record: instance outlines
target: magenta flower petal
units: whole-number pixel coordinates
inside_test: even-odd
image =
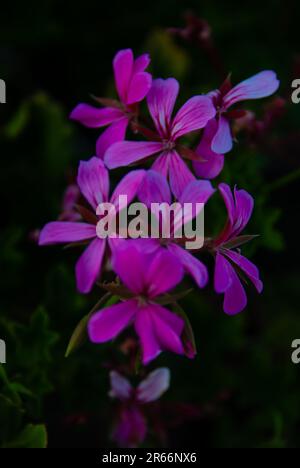
[[[221,253],[217,252],[215,261],[214,282],[214,288],[217,293],[223,293],[229,289],[232,283],[231,272],[232,268],[230,264],[226,259]]]
[[[59,243],[63,243],[76,242],[96,237],[96,226],[90,224],[77,222],[71,222],[58,221],[54,222],[51,222],[45,225],[43,229],[41,230],[39,238],[39,245],[47,245]]]
[[[234,233],[231,234],[236,236],[243,230],[248,223],[253,211],[254,203],[253,197],[246,191],[242,189],[238,191],[235,187],[234,194],[236,209],[234,229]]]
[[[163,249],[154,249],[144,252],[143,247],[144,240],[139,239],[135,241],[127,241],[116,251],[113,260],[113,268],[126,286],[137,295],[144,294],[151,298],[168,291],[173,288],[182,280],[183,274],[183,269],[179,261],[171,254]]]
[[[206,96],[194,96],[187,101],[179,110],[173,120],[172,125],[172,137],[176,139],[185,134],[199,129],[205,127],[208,121],[214,117],[216,113],[216,111],[211,99]]]
[[[80,257],[76,264],[76,281],[78,290],[82,293],[88,293],[92,288],[99,275],[101,270],[104,253],[105,253],[106,241],[102,239],[96,238],[89,245],[84,251]]]
[[[113,256],[117,249],[121,248],[127,240],[126,238],[122,238],[121,236],[117,237],[108,236],[107,240],[108,240],[110,250],[111,250]]]
[[[89,161],[80,161],[78,172],[77,181],[78,184],[82,193],[91,206],[96,210],[97,206],[101,203],[107,201],[109,189],[109,177],[108,172],[103,163],[100,159],[96,157],[92,157]]]
[[[229,264],[230,271],[231,283],[230,287],[225,291],[223,306],[224,312],[229,315],[234,315],[242,311],[246,307],[247,303],[247,297],[243,286],[238,276],[233,267]]]
[[[199,177],[207,179],[213,179],[219,175],[223,169],[224,165],[224,156],[220,154],[214,153],[212,150],[208,157],[209,149],[206,154],[201,150],[201,156],[208,160],[204,162],[193,162],[193,166],[196,174]],[[198,151],[197,152],[200,156],[200,152]]]
[[[168,389],[170,385],[170,370],[167,368],[159,368],[152,372],[138,385],[137,390],[137,399],[141,402],[146,403],[154,401],[159,399]]]
[[[263,284],[259,277],[259,271],[257,267],[249,260],[248,259],[237,252],[231,250],[227,250],[223,253],[228,257],[237,265],[241,268],[241,269],[248,277],[252,282],[259,293],[261,293],[263,288]]]
[[[130,383],[127,379],[117,372],[113,370],[113,371],[110,372],[110,381],[111,389],[108,395],[112,398],[117,398],[121,400],[126,400],[130,398],[133,389]]]
[[[144,440],[146,436],[147,431],[147,427],[145,418],[138,407],[135,405],[130,405],[122,408],[119,414],[119,419],[115,427],[112,435],[113,439],[117,442],[120,447],[127,448],[134,448],[141,444]]]
[[[150,61],[150,57],[148,53],[144,54],[143,54],[135,59],[133,67],[133,74],[139,73],[144,71],[149,65],[151,60]]]
[[[195,180],[195,177],[176,151],[172,151],[170,154],[169,171],[169,176],[171,189],[176,198],[179,198],[185,188],[190,182]]]
[[[145,204],[149,209],[151,204],[152,203],[166,203],[171,204],[171,194],[169,186],[166,178],[162,175],[154,170],[147,170],[143,183],[140,187],[139,191],[138,196],[141,202]]]
[[[174,288],[183,278],[184,272],[181,264],[175,256],[163,249],[160,249],[152,259],[151,263],[145,269],[145,282],[147,286],[147,293],[148,297],[153,298]]]
[[[142,360],[144,365],[148,364],[152,360],[154,359],[161,353],[162,349],[155,332],[152,314],[152,307],[148,306],[149,307],[143,307],[138,310],[134,324],[136,332],[139,337],[142,349]]]
[[[253,210],[254,202],[253,198],[249,193],[244,190],[240,190],[234,189],[234,196],[232,193],[230,188],[227,184],[223,183],[219,185],[219,189],[225,203],[228,215],[228,221],[225,228],[219,237],[217,241],[218,244],[224,243],[229,239],[235,237],[244,229],[248,222],[251,216]]]
[[[214,153],[223,154],[227,153],[231,150],[233,145],[231,131],[229,122],[226,117],[220,116],[218,123],[218,128],[212,140],[211,148]]]
[[[215,273],[214,280],[216,293],[225,293],[224,304],[224,311],[229,314],[234,314],[239,312],[247,305],[247,298],[242,284],[235,270],[234,264],[244,272],[252,282],[256,288],[258,292],[262,291],[263,285],[259,277],[259,272],[256,266],[246,258],[239,253],[226,247],[226,242],[237,237],[249,221],[253,208],[253,199],[249,193],[244,190],[237,190],[235,187],[233,195],[228,184],[220,184],[219,189],[223,197],[228,213],[228,220],[222,232],[216,240],[215,245],[223,249],[217,252],[216,256]]]
[[[95,343],[99,343],[106,342],[114,338],[126,328],[134,318],[135,315],[138,311],[138,305],[136,300],[132,299],[103,309],[93,314],[88,323],[88,332],[90,340]]]
[[[132,141],[124,141],[122,142],[118,142],[110,146],[106,152],[104,158],[105,163],[108,168],[111,169],[128,165],[150,156],[162,150],[163,145],[159,142],[145,142],[141,141],[137,142]]]
[[[179,198],[180,204],[189,203],[206,203],[209,199],[216,191],[213,187],[210,181],[204,180],[194,180],[188,184],[183,191]]]
[[[186,225],[199,214],[202,210],[201,204],[205,204],[215,191],[210,182],[206,180],[194,180],[189,183],[183,191],[178,201],[180,202],[181,206],[184,206],[184,213],[178,212],[178,216],[175,216],[174,223],[174,234],[180,229],[182,229],[183,224]]]
[[[243,81],[237,85],[228,92],[224,98],[224,104],[227,108],[237,102],[249,99],[256,99],[270,96],[272,94],[278,89],[280,83],[276,76],[275,72],[267,70],[269,71],[263,71]]]
[[[119,249],[116,249],[112,260],[114,270],[128,289],[138,295],[145,292],[146,285],[145,278],[145,273],[151,261],[151,255],[147,255],[143,253],[141,242],[128,240],[121,245]]]
[[[142,101],[148,93],[151,87],[152,81],[152,77],[149,73],[145,72],[140,72],[135,74],[134,74],[132,78],[128,89],[127,98],[127,103],[128,105],[136,103]]]
[[[179,354],[184,354],[184,351],[181,339],[180,337],[183,331],[184,327],[184,322],[182,318],[163,307],[157,304],[152,304],[147,309],[151,308],[152,317],[155,333],[162,349],[167,350]]]
[[[202,288],[207,285],[208,279],[208,272],[206,267],[201,261],[196,258],[190,253],[183,248],[179,246],[174,243],[168,245],[168,251],[175,255],[181,263],[184,269],[194,280],[198,286],[198,287]]]
[[[99,158],[103,159],[105,153],[108,148],[114,143],[124,140],[128,123],[128,118],[123,118],[113,123],[101,134],[97,140],[96,145],[96,154]]]
[[[127,103],[127,93],[132,75],[134,59],[133,58],[133,54],[131,49],[125,49],[118,52],[115,56],[113,61],[113,65],[115,80],[117,91],[119,95],[121,101],[125,104]]]
[[[211,148],[212,142],[216,132],[218,124],[216,119],[211,119],[207,124],[204,131],[201,141],[196,149],[196,153],[201,157],[207,161],[202,161],[198,162],[193,160],[193,165],[196,175],[203,178],[210,179],[217,177],[222,170],[224,165],[224,155],[213,152]]]
[[[166,151],[168,152],[164,152],[156,158],[152,166],[153,170],[160,173],[161,174],[166,178],[168,177],[169,169],[170,159],[172,156],[171,152]]]
[[[234,197],[228,184],[222,183],[218,186],[220,192],[222,196],[227,210],[229,221],[231,226],[233,226],[235,219],[235,214],[236,210]]]
[[[163,137],[166,133],[169,127],[170,127],[173,109],[178,95],[179,89],[179,85],[176,79],[172,78],[169,78],[165,80],[161,79],[157,79],[152,82],[152,86],[147,96],[147,100],[149,111],[155,124],[157,130],[159,134]]]
[[[229,315],[233,315],[239,313],[246,306],[247,302],[247,297],[244,289],[238,276],[233,267],[227,259],[221,254],[217,252],[216,259],[214,281],[214,286],[216,293],[225,293],[223,305],[224,312]]]
[[[71,185],[68,185],[65,191],[63,196],[62,209],[63,212],[71,213],[74,209],[75,205],[77,202],[80,196],[80,191],[78,185],[74,184],[69,184]]]
[[[127,202],[128,204],[135,198],[140,187],[144,179],[146,174],[146,170],[134,170],[129,173],[125,176],[123,178],[119,183],[113,193],[110,201],[115,205],[117,212],[124,208],[126,204],[120,206],[119,196],[127,196]]]
[[[87,127],[94,128],[105,126],[114,122],[118,120],[124,116],[123,112],[121,109],[109,107],[101,108],[97,108],[85,103],[79,103],[70,114],[70,119],[78,121]]]
[[[158,238],[152,238],[148,237],[150,238],[142,238],[123,240],[123,243],[122,248],[126,248],[130,245],[139,250],[142,254],[146,256],[146,259],[145,259],[147,267],[151,261],[153,257],[153,256],[158,250],[163,249]],[[128,242],[125,245],[124,242]]]

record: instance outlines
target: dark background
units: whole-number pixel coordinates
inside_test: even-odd
[[[165,28],[184,26],[184,14],[188,9],[208,21],[216,49],[227,73],[232,71],[234,84],[263,69],[275,69],[282,83],[277,95],[286,99],[286,112],[256,144],[249,145],[243,137],[226,158],[226,167],[219,180],[235,183],[251,192],[256,199],[255,212],[247,231],[261,236],[244,250],[260,268],[266,288],[260,297],[249,289],[249,306],[237,317],[227,317],[222,311],[222,299],[213,293],[212,284],[204,291],[196,291],[182,303],[192,323],[197,340],[198,356],[194,361],[163,354],[150,368],[166,365],[172,370],[172,385],[158,409],[162,431],[167,436],[160,439],[150,426],[146,446],[191,447],[300,447],[300,367],[291,362],[291,342],[300,336],[299,283],[299,211],[300,105],[290,104],[292,77],[300,78],[299,5],[296,1],[248,2],[195,1],[105,2],[87,0],[83,2],[40,1],[14,2],[1,6],[0,25],[0,76],[7,84],[7,104],[0,104],[1,198],[0,273],[0,337],[7,341],[7,365],[0,367],[0,446],[37,446],[45,444],[43,430],[34,432],[29,424],[46,424],[50,447],[89,447],[110,446],[110,425],[113,410],[108,399],[108,367],[111,357],[120,359],[112,344],[97,347],[87,344],[65,360],[64,353],[72,330],[98,299],[99,291],[86,298],[76,293],[73,269],[79,251],[64,251],[59,247],[39,249],[33,241],[33,231],[58,216],[64,187],[76,172],[78,161],[92,157],[97,131],[81,128],[68,120],[68,114],[79,101],[89,101],[89,94],[110,96],[113,91],[111,60],[118,49],[132,47],[136,54],[147,50],[152,56],[151,70],[155,76],[175,76],[181,83],[181,99],[216,88],[221,82],[222,74],[213,65],[205,49],[173,37]],[[211,203],[206,215],[207,228],[217,232],[225,217],[223,205],[217,200]],[[261,117],[269,100],[248,105]]]

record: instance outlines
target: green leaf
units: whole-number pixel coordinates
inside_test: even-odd
[[[17,437],[17,438],[10,442],[4,445],[5,448],[47,448],[47,433],[45,425],[41,424],[38,425],[28,424]]]
[[[6,125],[3,130],[5,136],[10,139],[13,139],[19,136],[25,128],[29,121],[30,117],[30,102],[27,100],[23,102],[12,118]]]
[[[161,305],[166,305],[170,304],[175,303],[179,300],[183,299],[185,297],[194,290],[191,287],[190,289],[174,294],[166,294],[159,297],[155,300],[155,302]]]
[[[76,350],[86,341],[87,337],[87,325],[90,315],[91,314],[87,314],[87,315],[83,317],[77,325],[75,329],[72,334],[66,350],[65,357],[67,357],[73,352]]]
[[[52,389],[49,377],[49,371],[52,367],[53,355],[53,349],[58,340],[58,336],[50,327],[50,322],[49,317],[46,311],[43,307],[39,307],[32,315],[29,324],[23,324],[17,323],[14,325],[16,338],[15,349],[18,371],[23,377],[22,384],[27,388],[35,395],[41,397]]]
[[[189,357],[193,357],[197,354],[197,350],[196,345],[194,334],[190,321],[186,314],[182,308],[178,303],[174,303],[173,308],[174,312],[181,316],[185,322],[185,326],[183,331],[182,338],[186,354]]]
[[[50,330],[49,318],[46,310],[42,307],[38,307],[31,317],[29,325],[25,326],[21,325],[16,326],[20,343],[18,350],[21,354],[24,348],[27,350],[26,355],[22,361],[23,364],[29,367],[34,363],[49,362],[52,360],[51,353],[51,349],[57,341],[58,337],[57,334]]]
[[[263,443],[259,448],[286,448],[286,443],[283,436],[283,421],[282,417],[280,413],[276,411],[275,410],[272,416],[273,422],[273,429],[274,433],[272,438],[269,440]]]
[[[22,384],[18,382],[12,382],[10,385],[10,389],[20,395],[26,396],[32,398],[34,397],[34,394],[26,387]]]
[[[118,302],[119,298],[115,296],[111,296],[111,294],[107,293],[102,297],[87,315],[82,318],[76,327],[71,337],[66,350],[65,357],[67,357],[81,346],[87,339],[87,324],[91,316],[97,311],[103,307],[107,307],[114,304],[114,303]]]
[[[237,237],[236,237],[233,239],[224,244],[224,247],[228,249],[231,249],[236,248],[260,236],[258,235],[242,235]]]
[[[10,381],[3,366],[1,364],[0,369],[0,383],[2,380],[3,386],[3,393],[11,399],[16,405],[21,407],[22,402],[20,396],[22,395],[26,396],[33,397],[33,395],[31,391],[22,384],[18,382],[12,381]]]

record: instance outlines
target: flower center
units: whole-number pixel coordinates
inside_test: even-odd
[[[141,295],[137,296],[137,298],[139,307],[147,306],[146,305],[148,301],[148,298],[147,297],[143,295]]]
[[[168,140],[163,140],[163,149],[167,151],[170,151],[174,149],[176,145],[174,141]]]

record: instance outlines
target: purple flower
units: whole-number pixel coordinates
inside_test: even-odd
[[[62,201],[61,212],[57,219],[60,221],[80,221],[81,217],[80,213],[76,209],[76,205],[80,198],[80,192],[79,187],[75,184],[69,184],[65,190]],[[29,233],[29,239],[35,243],[39,243],[40,229],[35,229]]]
[[[62,207],[62,211],[58,219],[61,221],[78,221],[81,217],[79,212],[75,208],[76,204],[80,197],[80,192],[79,187],[75,184],[69,184],[66,189],[63,196]]]
[[[212,149],[212,141],[217,131],[218,123],[216,119],[211,119],[207,124],[205,128],[200,142],[195,151],[204,161],[199,162],[197,161],[193,161],[193,166],[194,170],[198,177],[208,179],[212,179],[218,176],[222,170],[224,165],[224,155],[216,153]]]
[[[152,168],[170,179],[171,190],[178,199],[187,184],[196,178],[194,176],[183,161],[178,153],[178,149],[177,141],[181,136],[204,127],[210,119],[214,117],[216,112],[211,99],[205,96],[195,96],[188,100],[179,110],[173,119],[172,116],[173,110],[179,89],[179,84],[173,77],[165,80],[161,79],[154,80],[150,91],[147,96],[148,107],[156,129],[156,133],[152,137],[155,141],[143,142],[145,141],[134,142],[126,141],[118,142],[110,146],[106,152],[104,158],[107,167],[114,168],[127,165],[159,153],[159,155],[152,167]]]
[[[81,161],[79,166],[77,182],[81,192],[93,210],[93,213],[84,207],[82,214],[89,222],[67,222],[61,221],[51,222],[45,225],[40,234],[39,241],[39,245],[46,245],[62,243],[68,243],[89,242],[88,246],[80,257],[76,265],[76,277],[78,290],[83,293],[87,293],[91,290],[101,271],[106,251],[108,246],[112,249],[116,241],[109,237],[106,239],[97,237],[96,226],[99,219],[96,215],[96,210],[99,204],[108,201],[109,193],[109,177],[108,172],[103,163],[99,158],[94,157],[87,161]],[[118,206],[119,195],[126,195],[128,203],[135,197],[141,183],[145,174],[144,169],[131,172],[124,177],[118,185],[112,195],[110,201],[115,207],[116,214],[122,207]]]
[[[216,256],[215,265],[214,282],[215,292],[224,294],[224,303],[223,305],[225,313],[232,315],[237,313],[244,309],[247,303],[247,297],[243,286],[238,275],[245,275],[253,284],[259,293],[263,290],[263,285],[259,277],[259,272],[256,266],[245,257],[241,255],[240,250],[235,248],[242,244],[249,239],[245,236],[238,236],[247,224],[251,216],[254,203],[253,199],[249,193],[244,190],[238,190],[235,188],[233,194],[227,184],[223,183],[219,185],[219,189],[224,200],[228,214],[228,220],[222,232],[213,242],[213,248]]]
[[[154,301],[157,297],[175,287],[183,279],[183,268],[175,256],[166,251],[159,251],[154,254],[143,252],[142,243],[130,240],[123,243],[115,252],[113,259],[113,268],[124,284],[132,294],[132,298],[97,312],[92,316],[88,324],[88,330],[91,341],[95,343],[106,342],[113,339],[121,333],[129,324],[133,323],[142,347],[142,359],[144,364],[148,363],[160,354],[161,350],[169,350],[178,354],[184,353],[181,337],[184,326],[184,320]]]
[[[159,368],[152,372],[139,384],[137,388],[133,388],[128,380],[116,371],[111,371],[110,374],[111,389],[109,393],[110,397],[120,400],[118,408],[117,419],[113,433],[113,439],[122,447],[136,447],[144,441],[147,431],[147,422],[143,412],[143,406],[159,399],[163,393],[168,390],[170,383],[170,372],[168,368]]]
[[[136,104],[143,100],[151,87],[152,79],[151,75],[145,71],[150,62],[149,54],[145,54],[140,56],[134,60],[132,49],[126,49],[118,52],[114,58],[113,65],[116,86],[120,102],[107,99],[99,99],[104,103],[109,105],[100,109],[84,103],[77,105],[70,115],[71,119],[76,120],[88,127],[97,128],[109,125],[108,128],[99,137],[96,144],[96,153],[98,157],[102,158],[106,150],[111,144],[124,139],[127,127],[131,119],[135,116],[137,109]]]
[[[190,222],[198,214],[196,210],[196,203],[206,203],[215,191],[209,181],[203,181],[193,180],[184,189],[178,201],[183,208],[185,203],[190,203],[193,208],[188,215],[188,219],[179,213],[179,216],[174,215],[174,220],[171,224],[170,229],[170,238],[150,239],[151,240],[143,239],[140,241],[144,243],[144,248],[150,252],[159,249],[166,249],[171,253],[176,256],[187,274],[191,275],[199,287],[204,287],[208,280],[208,273],[205,265],[185,249],[184,244],[186,239],[175,237],[176,231],[182,229],[184,222]],[[151,203],[164,203],[171,206],[172,200],[171,193],[166,178],[162,175],[150,169],[147,173],[138,193],[138,197],[149,208],[151,208]],[[168,214],[165,209],[162,213],[160,221],[162,225],[161,231],[164,232],[164,224],[168,224]]]
[[[216,90],[208,94],[212,101],[217,112],[217,116],[207,126],[199,145],[196,150],[197,154],[207,161],[205,162],[199,162],[195,161],[193,164],[195,172],[200,177],[209,178],[214,178],[221,172],[224,162],[224,154],[228,152],[232,149],[232,135],[230,125],[230,119],[241,117],[241,110],[228,111],[230,107],[240,101],[262,98],[269,96],[275,92],[279,86],[279,82],[274,71],[263,71],[259,73],[231,88],[230,81],[226,80],[219,90]]]
[[[129,404],[123,404],[118,410],[114,428],[112,434],[112,439],[116,441],[119,447],[128,448],[133,448],[139,446],[144,440],[146,436],[147,432],[147,423],[144,415],[139,406],[133,403],[132,404],[128,403]]]

